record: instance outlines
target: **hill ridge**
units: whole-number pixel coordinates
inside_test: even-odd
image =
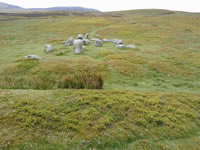
[[[44,8],[23,8],[19,6],[10,4],[4,2],[0,2],[0,12],[7,12],[18,11],[16,12],[21,11],[75,11],[90,12],[100,12],[99,10],[91,8],[87,8],[79,6],[59,6]]]

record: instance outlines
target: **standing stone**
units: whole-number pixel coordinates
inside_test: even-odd
[[[79,54],[82,53],[83,47],[83,41],[80,39],[74,40],[74,44],[73,42],[74,48],[74,52],[75,54]]]
[[[83,44],[85,45],[89,45],[90,40],[88,39],[83,39]]]
[[[32,59],[41,60],[41,58],[39,56],[35,55],[28,55],[23,57],[25,58],[23,59]]]
[[[77,39],[81,39],[82,40],[83,39],[83,35],[81,34],[80,33],[77,37]]]
[[[71,38],[70,38],[65,42],[65,46],[69,46],[73,45],[74,40],[72,36]]]
[[[98,47],[102,47],[102,41],[98,39],[96,39],[95,42],[95,46]]]
[[[49,44],[45,46],[47,47],[46,48],[45,52],[48,53],[49,53],[54,50],[53,46]]]
[[[89,39],[89,33],[86,33],[85,37],[83,38],[85,39]]]

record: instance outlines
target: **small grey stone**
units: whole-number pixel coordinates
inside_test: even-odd
[[[23,57],[26,59],[32,59],[41,60],[41,58],[39,56],[35,55],[28,55]]]
[[[69,46],[73,45],[74,40],[72,36],[71,38],[70,38],[65,42],[65,46]]]
[[[117,43],[117,45],[122,45],[123,43],[123,41],[122,40],[118,40]]]
[[[83,41],[81,39],[77,39],[76,41],[75,39],[73,43],[74,47],[74,52],[75,54],[79,54],[82,53],[83,49]]]
[[[122,49],[127,47],[126,46],[122,44],[118,44],[120,45],[116,45],[116,48]]]
[[[105,38],[102,40],[102,41],[106,43],[106,42],[110,42],[111,41]]]
[[[89,45],[90,40],[88,39],[83,39],[83,44],[85,45]]]
[[[111,40],[112,43],[117,44],[119,40],[120,39],[115,39]]]
[[[95,39],[95,43],[94,41],[96,47],[102,47],[102,41],[98,39],[96,41]]]
[[[45,46],[47,47],[46,48],[45,52],[48,53],[49,53],[54,50],[53,46],[49,44]]]
[[[127,45],[126,48],[136,49],[135,48],[137,47],[134,45]]]

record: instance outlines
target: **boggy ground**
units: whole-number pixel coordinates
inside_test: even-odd
[[[66,13],[62,12],[37,14],[0,14],[0,43],[1,47],[0,54],[0,149],[107,149],[199,149],[200,137],[199,125],[200,121],[200,92],[200,15],[182,12],[172,12],[164,10],[137,10],[123,12],[101,13],[85,13],[81,14],[73,12]],[[98,33],[101,38],[116,39],[122,39],[124,43],[137,45],[137,49],[118,49],[111,43],[104,43],[103,47],[97,48],[92,43],[86,47],[83,54],[77,56],[73,52],[73,47],[66,47],[60,43],[72,36],[76,37],[80,33],[84,34],[88,32],[92,38]],[[42,57],[42,61],[23,61],[23,55],[34,54]],[[52,44],[56,50],[48,55],[44,53],[44,44]],[[66,90],[60,88],[75,88],[78,90],[66,89]],[[88,90],[90,89],[102,89],[100,90]],[[77,89],[86,88],[83,90]]]

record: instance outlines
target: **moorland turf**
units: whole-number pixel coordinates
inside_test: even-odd
[[[181,12],[173,12],[165,10],[136,10],[132,11],[103,13],[53,12],[34,13],[0,14],[0,149],[29,149],[34,150],[59,149],[118,149],[155,150],[165,149],[198,150],[200,146],[200,30],[200,14]],[[137,49],[117,49],[113,43],[103,43],[103,47],[95,47],[93,43],[86,47],[83,54],[77,56],[73,52],[73,47],[66,47],[60,43],[72,36],[76,37],[80,33],[90,33],[91,38],[99,34],[100,38],[117,39],[122,39],[125,44],[135,44]],[[22,58],[30,54],[40,55],[41,61],[32,60],[28,61]],[[44,53],[45,44],[51,44],[55,47],[55,51],[49,54]]]

